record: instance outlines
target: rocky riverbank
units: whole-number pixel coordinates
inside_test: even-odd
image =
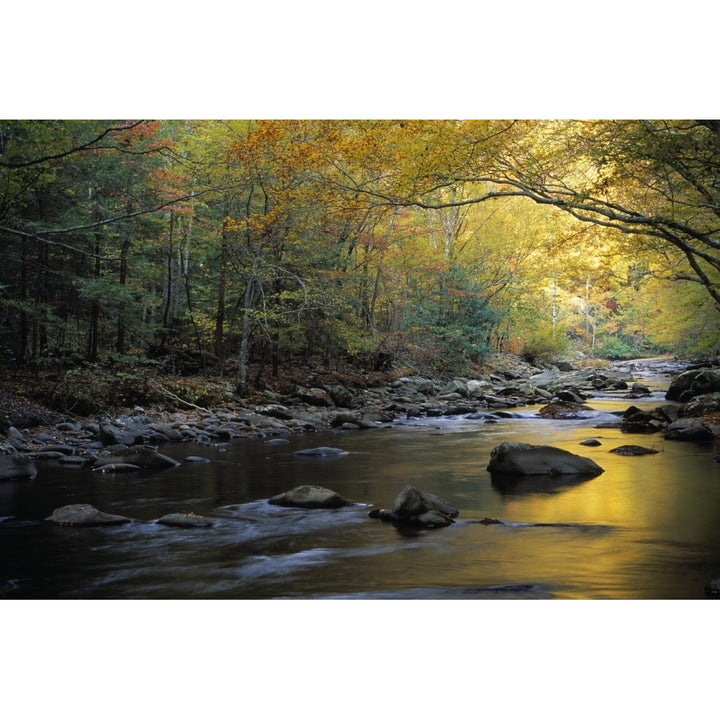
[[[465,416],[496,423],[523,406],[543,404],[540,414],[547,417],[573,417],[598,393],[628,400],[627,417],[618,418],[618,426],[627,432],[662,432],[670,439],[709,440],[720,433],[720,371],[708,364],[689,367],[668,357],[581,368],[565,364],[541,367],[532,366],[513,356],[495,356],[483,374],[441,381],[421,376],[382,376],[379,384],[359,388],[311,375],[284,393],[266,391],[249,404],[229,399],[216,409],[205,409],[176,397],[150,407],[137,406],[113,413],[84,417],[63,415],[3,391],[0,397],[0,478],[31,477],[36,459],[69,464],[97,464],[98,458],[128,448],[182,442],[204,445],[227,443],[236,438],[258,437],[270,440],[294,433],[310,433],[328,429],[367,430],[422,417]],[[651,413],[640,413],[631,403],[652,393],[643,377],[662,378],[674,402],[661,405]]]

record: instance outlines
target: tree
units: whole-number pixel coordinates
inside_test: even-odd
[[[159,134],[160,124],[142,121],[9,121],[2,129],[0,164],[0,235],[4,244],[4,254],[10,263],[4,303],[10,324],[16,317],[21,328],[14,356],[29,360],[52,354],[60,356],[77,353],[86,337],[85,355],[91,360],[97,360],[101,342],[110,343],[108,328],[101,323],[113,323],[114,350],[125,353],[130,316],[143,306],[136,292],[142,291],[143,278],[132,288],[134,239],[149,239],[154,227],[146,220],[160,209],[179,201],[152,183],[153,174],[162,158],[172,153],[171,143]],[[135,332],[139,321],[133,321]]]
[[[541,204],[556,207],[582,221],[619,231],[647,244],[658,240],[685,259],[687,269],[669,275],[670,279],[698,281],[720,306],[720,239],[718,223],[720,212],[720,121],[640,121],[522,122],[523,134],[515,133],[504,154],[488,166],[477,165],[454,172],[448,179],[438,174],[438,180],[454,186],[460,179],[472,183],[490,183],[494,189],[473,199],[480,201],[493,197],[520,195]]]

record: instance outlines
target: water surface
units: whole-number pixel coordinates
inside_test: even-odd
[[[185,463],[175,469],[109,476],[44,464],[35,480],[0,484],[0,598],[525,598],[703,598],[705,583],[720,576],[720,464],[714,463],[715,445],[666,441],[659,435],[623,435],[619,430],[594,428],[631,404],[655,407],[664,402],[659,392],[644,401],[592,398],[585,419],[560,421],[539,419],[534,408],[520,408],[514,417],[493,423],[463,418],[421,420],[376,430],[296,435],[279,444],[246,438],[223,446],[165,445],[161,451],[178,459],[197,454],[211,459],[207,464]],[[578,482],[529,480],[510,486],[495,484],[486,469],[491,449],[505,439],[550,444],[590,457],[606,470],[600,477]],[[461,513],[453,527],[433,530],[404,530],[366,516],[371,506],[388,506],[407,483],[456,503]],[[268,505],[268,497],[306,482],[328,486],[356,503],[338,510],[302,510]],[[56,507],[80,502],[133,518],[129,525],[99,528],[62,527],[43,521]],[[217,523],[211,528],[180,529],[158,525],[155,520],[168,512],[192,512],[210,517]],[[335,458],[298,457],[292,451],[322,445],[344,448],[349,454]],[[607,451],[625,443],[658,448],[659,454],[636,457],[615,456]],[[600,439],[599,448],[579,445],[588,436]],[[481,524],[483,517],[503,520],[502,524]]]

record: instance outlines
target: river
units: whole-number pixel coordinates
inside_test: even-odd
[[[0,599],[263,599],[278,598],[429,599],[433,598],[703,599],[705,584],[720,576],[720,464],[714,463],[716,445],[665,441],[661,435],[623,435],[619,430],[594,427],[631,405],[653,408],[665,402],[657,379],[652,396],[637,401],[602,395],[589,400],[586,418],[571,420],[547,420],[537,417],[537,407],[518,408],[512,417],[493,423],[461,417],[417,420],[376,430],[294,435],[277,444],[248,438],[217,446],[165,445],[162,452],[182,461],[187,455],[203,455],[210,463],[184,463],[170,470],[110,475],[43,464],[35,480],[0,484]],[[529,480],[511,487],[496,487],[486,469],[491,449],[505,439],[550,444],[594,459],[605,471],[599,477],[577,483]],[[455,525],[435,530],[407,530],[367,517],[371,506],[389,506],[406,483],[454,502],[460,512]],[[268,505],[268,497],[306,482],[329,487],[356,503],[340,510],[304,510]],[[69,503],[89,503],[102,510],[134,518],[131,524],[98,528],[58,526],[43,520],[56,508]],[[155,520],[168,512],[192,512],[215,520],[211,528],[180,529],[157,524]],[[330,458],[297,457],[293,451],[323,445],[341,448],[348,454]],[[635,457],[616,456],[608,451],[626,443],[658,448],[658,454]],[[590,436],[602,442],[597,448],[579,445]],[[502,524],[479,524],[486,517],[503,520]]]

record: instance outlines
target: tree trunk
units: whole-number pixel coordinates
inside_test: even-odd
[[[257,293],[256,286],[260,281],[253,275],[248,281],[243,298],[243,310],[242,329],[240,346],[238,356],[238,370],[236,382],[236,389],[240,394],[244,393],[246,387],[247,381],[250,336],[253,329],[251,321],[251,311],[255,301]]]
[[[89,362],[96,362],[98,358],[99,346],[99,325],[100,309],[97,301],[91,301],[87,349],[87,357]],[[97,279],[100,275],[100,243],[99,236],[96,235],[94,249],[95,256],[94,275]]]
[[[121,244],[119,276],[119,282],[121,286],[127,285],[128,267],[128,258],[130,243],[130,238],[126,235]],[[126,327],[123,307],[121,303],[118,312],[117,329],[116,350],[119,355],[125,355],[125,341]]]
[[[214,347],[215,353],[219,360],[220,364],[219,374],[222,376],[224,371],[225,351],[224,340],[224,328],[226,313],[225,305],[226,295],[227,266],[229,258],[229,242],[225,225],[223,221],[223,228],[221,238],[221,250],[217,294],[218,298],[215,322],[214,341]]]

